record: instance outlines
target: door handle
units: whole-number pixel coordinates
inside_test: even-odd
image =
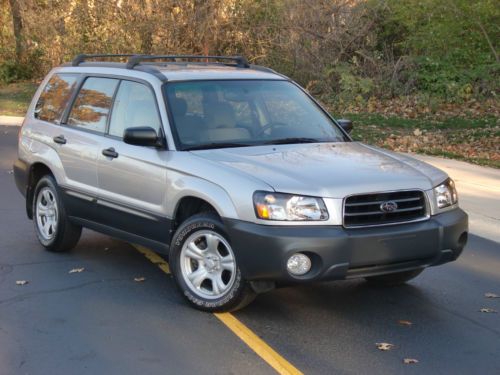
[[[65,139],[64,135],[58,135],[60,136],[55,136],[53,139],[54,142],[60,144],[66,144],[67,140]]]
[[[112,158],[116,158],[120,155],[115,151],[115,149],[111,147],[103,150],[102,149],[102,154],[105,156]]]

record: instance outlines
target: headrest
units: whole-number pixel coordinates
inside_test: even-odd
[[[187,110],[187,103],[185,99],[184,98],[172,97],[170,100],[171,110],[175,117],[176,116],[183,116],[186,114]]]
[[[236,117],[233,108],[229,103],[221,102],[216,102],[205,108],[205,116],[208,128],[212,129],[223,128],[232,128],[236,127]]]

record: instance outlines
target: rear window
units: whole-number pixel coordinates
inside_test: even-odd
[[[63,113],[68,103],[72,93],[76,86],[78,75],[68,74],[54,74],[45,87],[39,98],[35,108],[34,117],[41,120],[59,124]]]

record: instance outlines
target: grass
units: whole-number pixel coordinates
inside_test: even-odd
[[[431,117],[421,118],[405,118],[394,116],[386,116],[378,114],[348,114],[349,118],[360,124],[392,128],[407,129],[449,129],[491,128],[498,125],[498,119],[494,116],[486,116],[478,118],[449,117],[440,119]]]
[[[0,86],[0,115],[17,116],[24,116],[32,97],[37,89],[38,84],[31,82],[20,82],[6,85]]]

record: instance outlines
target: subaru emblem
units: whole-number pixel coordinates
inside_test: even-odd
[[[387,213],[393,212],[397,210],[398,206],[396,202],[392,201],[385,201],[387,202],[383,202],[380,206],[380,210]]]

